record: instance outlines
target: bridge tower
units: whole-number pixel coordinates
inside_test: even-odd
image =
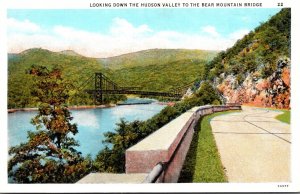
[[[103,102],[103,94],[108,94],[108,91],[113,91],[118,89],[119,88],[117,84],[112,81],[107,77],[104,74],[100,73],[95,73],[94,86],[94,93],[93,91],[94,97],[94,103],[96,104],[100,103],[101,105]]]
[[[94,94],[94,103],[96,104],[100,103],[101,105],[103,102],[103,94],[102,90],[103,84],[103,74],[101,73],[95,73],[95,78],[94,82],[95,80],[94,86],[96,87],[94,87],[96,92]]]

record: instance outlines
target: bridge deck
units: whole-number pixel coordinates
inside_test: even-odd
[[[161,96],[172,97],[181,98],[182,94],[177,93],[163,92],[146,91],[134,90],[130,90],[117,89],[113,90],[86,90],[84,91],[90,94],[137,94],[142,95],[157,96]]]

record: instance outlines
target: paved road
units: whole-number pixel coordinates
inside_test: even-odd
[[[273,118],[283,112],[266,110],[257,108],[243,107],[243,111],[239,113],[235,113],[219,116],[212,119],[211,122],[212,129],[221,158],[222,163],[225,168],[227,177],[229,182],[290,182],[290,155],[291,139],[290,126]]]

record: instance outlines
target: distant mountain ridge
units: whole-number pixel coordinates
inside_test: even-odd
[[[28,49],[18,53],[8,53],[9,58],[12,58],[9,56],[17,56],[22,55],[35,51],[42,50],[51,52],[65,55],[74,56],[80,56],[84,57],[84,56],[72,50],[64,50],[56,52],[55,51],[51,51],[47,49],[39,48],[32,48]]]
[[[162,62],[166,63],[171,62],[183,60],[211,60],[219,51],[201,50],[178,49],[150,49],[148,50],[144,50],[136,52],[125,54],[113,57],[102,58],[97,59],[106,67],[112,69],[118,69],[139,66],[143,66],[154,65],[158,63],[158,62]]]
[[[71,56],[84,56],[80,54],[79,54],[76,52],[72,50],[64,50],[59,52],[57,53],[59,53]]]
[[[104,58],[87,57],[76,52],[72,50],[65,50],[57,52],[51,51],[46,49],[38,48],[32,48],[26,50],[19,53],[8,53],[9,59],[22,55],[36,51],[41,50],[69,56],[83,57],[92,59],[96,59],[102,65],[106,68],[113,69],[113,70],[118,69],[126,68],[130,67],[141,66],[155,65],[161,62],[166,63],[171,63],[175,61],[186,60],[190,60],[194,61],[201,60],[212,60],[213,58],[220,51],[208,50],[186,49],[155,49],[143,50],[131,53],[122,54],[122,55]]]

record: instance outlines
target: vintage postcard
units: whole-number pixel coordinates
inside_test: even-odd
[[[136,1],[122,0],[117,1],[91,0],[63,1],[9,0],[1,2],[1,95],[1,122],[4,127],[1,131],[0,192],[193,192],[289,192],[300,191],[299,162],[298,154],[300,137],[299,130],[299,92],[297,88],[299,73],[297,47],[297,17],[296,3],[287,0],[277,1],[265,1],[261,0],[241,1],[218,0],[210,1],[182,1],[166,0]]]

